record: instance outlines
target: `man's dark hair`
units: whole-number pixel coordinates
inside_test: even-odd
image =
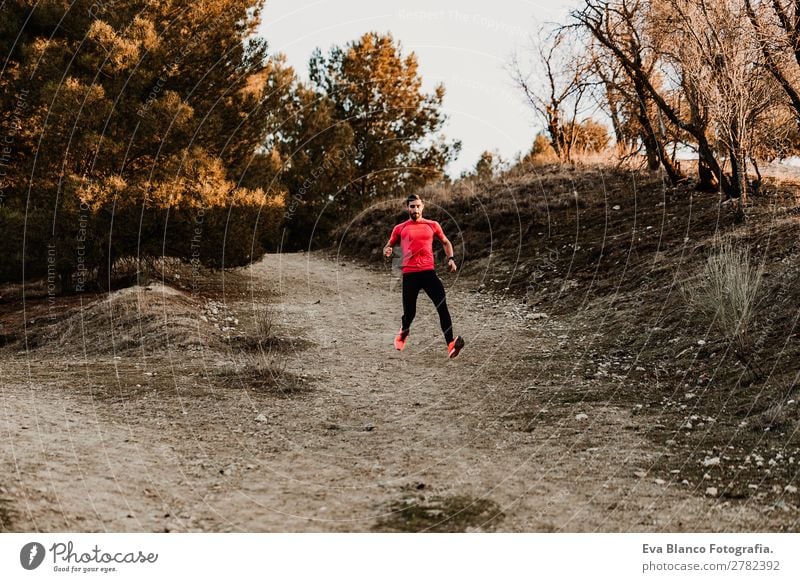
[[[422,200],[420,196],[416,194],[410,194],[406,199],[406,206],[407,206],[413,201],[417,200],[421,202],[422,202]]]

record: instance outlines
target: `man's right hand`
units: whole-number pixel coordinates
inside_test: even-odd
[[[384,255],[386,258],[390,258],[391,257],[393,252],[393,248],[392,247],[387,245],[388,246],[384,247]]]

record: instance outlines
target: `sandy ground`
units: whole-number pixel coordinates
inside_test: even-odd
[[[624,410],[574,397],[562,397],[572,355],[565,324],[554,318],[531,319],[518,304],[475,293],[476,283],[454,276],[444,277],[455,328],[468,342],[460,357],[448,361],[433,307],[423,294],[406,351],[397,353],[391,346],[401,316],[399,289],[391,271],[370,271],[314,254],[270,255],[251,269],[253,278],[267,283],[277,292],[276,314],[281,332],[313,341],[311,348],[279,354],[288,372],[307,376],[312,389],[286,396],[260,392],[235,378],[220,383],[215,371],[237,356],[223,351],[172,349],[158,357],[139,355],[55,359],[33,353],[5,354],[0,361],[0,432],[3,443],[0,516],[5,531],[367,531],[437,527],[437,514],[444,529],[478,531],[769,531],[772,526],[758,506],[704,497],[702,485],[658,482],[642,473],[663,451],[641,436],[644,419]],[[423,525],[399,526],[397,507],[441,503],[461,499],[463,516],[430,510]],[[244,315],[262,300],[257,295],[225,300],[230,311]],[[471,506],[486,509],[477,517],[469,517]]]

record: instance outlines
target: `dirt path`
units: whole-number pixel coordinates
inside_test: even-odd
[[[460,358],[448,361],[433,308],[423,295],[407,349],[400,354],[390,347],[400,316],[399,292],[390,272],[374,272],[314,255],[272,255],[251,269],[254,279],[268,281],[278,291],[278,322],[282,332],[313,341],[311,348],[281,355],[289,372],[310,377],[312,389],[285,398],[259,392],[234,379],[222,384],[208,381],[234,354],[172,350],[161,358],[37,359],[35,353],[0,359],[0,425],[4,448],[0,494],[0,520],[7,531],[353,531],[433,529],[515,531],[752,531],[770,529],[759,509],[701,497],[701,484],[660,483],[634,473],[647,469],[661,452],[642,436],[641,418],[602,403],[586,403],[565,381],[572,358],[566,325],[553,319],[528,319],[517,304],[475,293],[475,284],[455,277],[445,279],[456,329],[468,342]],[[229,308],[241,314],[253,308],[252,299],[229,299]]]

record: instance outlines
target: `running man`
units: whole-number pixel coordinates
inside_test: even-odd
[[[416,310],[417,298],[420,290],[424,290],[436,307],[447,346],[449,358],[455,358],[464,346],[464,340],[459,336],[453,336],[451,319],[446,303],[444,286],[434,271],[433,243],[434,235],[442,242],[446,253],[449,270],[455,272],[457,267],[453,254],[453,246],[447,238],[438,222],[421,218],[424,205],[422,200],[417,194],[412,194],[405,200],[410,219],[394,227],[389,240],[384,249],[384,255],[387,259],[392,256],[394,245],[400,242],[402,251],[402,292],[403,314],[401,322],[401,328],[394,341],[395,348],[400,351],[404,348]]]

